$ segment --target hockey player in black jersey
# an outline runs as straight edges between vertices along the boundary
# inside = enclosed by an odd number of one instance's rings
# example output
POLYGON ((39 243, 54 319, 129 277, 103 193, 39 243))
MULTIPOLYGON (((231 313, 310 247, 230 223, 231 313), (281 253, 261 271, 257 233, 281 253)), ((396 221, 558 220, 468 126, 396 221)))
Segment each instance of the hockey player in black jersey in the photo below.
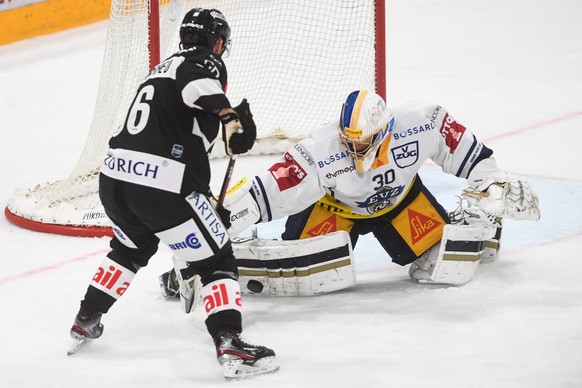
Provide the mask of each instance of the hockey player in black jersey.
POLYGON ((256 137, 256 129, 248 103, 244 101, 234 109, 225 95, 227 72, 221 56, 229 47, 230 28, 219 10, 194 8, 186 14, 180 28, 180 51, 160 63, 139 86, 124 123, 113 135, 101 169, 99 195, 116 233, 110 242, 111 250, 100 265, 87 290, 71 330, 71 336, 77 341, 75 345, 100 337, 103 332, 101 318, 125 291, 140 268, 156 253, 160 240, 173 250, 175 264, 182 282, 186 311, 190 311, 192 298, 188 299, 194 277, 202 281, 201 294, 207 315, 206 326, 215 343, 219 362, 224 366, 226 379, 233 379, 276 371, 275 354, 270 348, 246 344, 239 336, 242 330, 242 309, 238 272, 228 233, 228 214, 219 214, 215 208, 209 185, 211 171, 208 157, 220 130, 229 154, 243 154, 251 148, 256 137))

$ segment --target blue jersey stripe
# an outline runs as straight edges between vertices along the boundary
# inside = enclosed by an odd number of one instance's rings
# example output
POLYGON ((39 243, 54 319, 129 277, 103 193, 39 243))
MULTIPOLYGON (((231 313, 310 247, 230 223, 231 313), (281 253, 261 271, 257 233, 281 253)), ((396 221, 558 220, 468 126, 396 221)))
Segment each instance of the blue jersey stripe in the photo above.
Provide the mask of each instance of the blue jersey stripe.
POLYGON ((259 186, 260 189, 266 206, 267 206, 267 210, 266 208, 268 218, 267 221, 271 221, 272 219, 272 214, 270 206, 266 192, 263 184, 261 180, 258 176, 255 176, 255 180, 259 186))
POLYGON ((455 175, 455 176, 460 177, 462 173, 462 172, 466 165, 475 148, 477 147, 478 143, 478 142, 475 136, 473 134, 473 143, 470 148, 468 152, 466 154, 460 167, 455 175))

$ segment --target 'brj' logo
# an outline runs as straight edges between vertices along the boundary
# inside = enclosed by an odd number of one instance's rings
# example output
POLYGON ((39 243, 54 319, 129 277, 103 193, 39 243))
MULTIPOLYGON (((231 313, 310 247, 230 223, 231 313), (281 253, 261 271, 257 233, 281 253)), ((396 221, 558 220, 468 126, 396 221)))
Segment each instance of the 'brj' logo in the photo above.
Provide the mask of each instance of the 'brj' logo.
POLYGON ((187 235, 184 241, 172 244, 168 244, 169 248, 173 250, 187 249, 188 248, 197 249, 201 247, 202 246, 200 242, 195 233, 190 233, 192 234, 187 235))

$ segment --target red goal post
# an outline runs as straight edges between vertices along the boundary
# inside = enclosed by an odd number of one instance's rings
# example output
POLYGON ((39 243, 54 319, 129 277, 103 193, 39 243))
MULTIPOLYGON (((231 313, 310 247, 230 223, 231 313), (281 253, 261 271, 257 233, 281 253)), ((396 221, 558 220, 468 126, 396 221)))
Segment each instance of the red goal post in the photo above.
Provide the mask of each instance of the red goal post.
MULTIPOLYGON (((217 8, 224 13, 232 29, 232 46, 229 56, 224 59, 229 73, 228 98, 236 105, 245 97, 250 102, 258 129, 257 143, 252 149, 253 154, 279 153, 307 135, 309 130, 335 118, 346 95, 355 89, 372 89, 384 97, 386 93, 385 8, 384 0, 233 0, 211 1, 177 0, 112 0, 110 16, 96 105, 88 136, 80 158, 70 176, 60 181, 36 184, 16 190, 7 203, 5 215, 14 224, 37 231, 74 236, 111 236, 112 232, 98 196, 98 182, 99 168, 111 134, 125 119, 126 111, 139 84, 151 68, 178 49, 178 29, 184 13, 194 7, 217 8)), ((222 146, 217 143, 213 157, 221 157, 222 146)))

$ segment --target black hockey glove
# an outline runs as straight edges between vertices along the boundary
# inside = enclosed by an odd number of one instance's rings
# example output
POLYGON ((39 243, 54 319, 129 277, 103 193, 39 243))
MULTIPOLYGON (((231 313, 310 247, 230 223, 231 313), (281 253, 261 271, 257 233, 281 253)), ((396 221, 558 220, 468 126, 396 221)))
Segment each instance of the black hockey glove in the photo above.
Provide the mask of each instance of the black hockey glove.
POLYGON ((222 222, 226 228, 226 229, 230 228, 231 224, 230 219, 231 212, 227 209, 221 206, 222 207, 217 207, 216 210, 222 222))
POLYGON ((242 133, 233 133, 229 140, 229 145, 234 154, 241 154, 250 150, 253 146, 256 139, 256 126, 247 100, 244 98, 240 105, 233 108, 238 114, 243 131, 242 133))

